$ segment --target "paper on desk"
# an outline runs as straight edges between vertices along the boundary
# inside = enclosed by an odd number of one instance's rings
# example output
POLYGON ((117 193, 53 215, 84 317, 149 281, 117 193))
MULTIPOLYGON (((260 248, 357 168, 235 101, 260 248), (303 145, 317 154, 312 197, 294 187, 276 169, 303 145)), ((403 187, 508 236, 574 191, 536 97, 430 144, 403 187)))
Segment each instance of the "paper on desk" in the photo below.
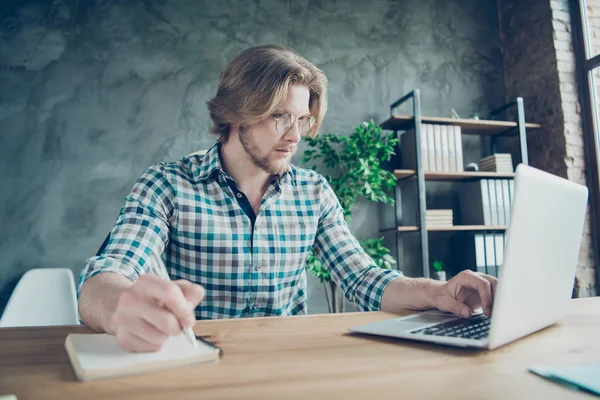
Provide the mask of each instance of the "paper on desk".
POLYGON ((556 367, 529 367, 529 371, 545 378, 573 389, 585 390, 600 396, 600 362, 580 365, 572 365, 556 367))

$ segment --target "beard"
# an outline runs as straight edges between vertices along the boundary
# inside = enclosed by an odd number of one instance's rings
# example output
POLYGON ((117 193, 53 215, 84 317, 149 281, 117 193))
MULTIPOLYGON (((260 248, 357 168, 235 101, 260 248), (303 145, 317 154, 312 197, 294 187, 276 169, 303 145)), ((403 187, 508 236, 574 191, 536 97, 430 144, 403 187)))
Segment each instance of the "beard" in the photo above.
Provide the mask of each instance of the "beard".
POLYGON ((263 156, 261 155, 259 146, 254 141, 251 137, 251 133, 247 131, 245 132, 240 132, 239 137, 242 146, 251 159, 254 164, 261 169, 266 172, 273 175, 279 175, 289 170, 289 159, 276 159, 275 149, 271 149, 267 155, 263 156))

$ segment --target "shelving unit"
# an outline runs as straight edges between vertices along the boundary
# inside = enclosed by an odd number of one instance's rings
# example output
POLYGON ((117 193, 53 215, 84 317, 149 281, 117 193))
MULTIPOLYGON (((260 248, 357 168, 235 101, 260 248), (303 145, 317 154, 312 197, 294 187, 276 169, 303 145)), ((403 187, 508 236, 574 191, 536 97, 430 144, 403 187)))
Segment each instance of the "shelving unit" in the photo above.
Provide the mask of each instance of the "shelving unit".
POLYGON ((415 146, 416 170, 401 169, 393 170, 394 174, 399 181, 408 180, 416 180, 418 188, 417 215, 417 226, 400 226, 401 208, 398 190, 396 190, 395 213, 395 227, 382 229, 381 233, 394 233, 396 237, 396 257, 400 261, 400 247, 398 243, 399 235, 404 233, 415 232, 419 233, 423 277, 429 277, 429 233, 442 232, 458 232, 463 231, 486 232, 503 231, 508 228, 504 226, 457 225, 445 227, 426 227, 426 181, 465 181, 483 179, 509 179, 514 177, 514 173, 480 172, 435 172, 423 171, 423 165, 421 149, 421 124, 436 124, 461 126, 461 134, 486 136, 490 137, 490 153, 494 154, 496 146, 496 138, 504 136, 518 136, 519 142, 521 163, 528 164, 526 130, 540 129, 541 125, 525 122, 523 98, 519 98, 491 112, 489 120, 459 119, 423 116, 421 110, 420 90, 415 89, 394 103, 390 107, 390 118, 381 124, 382 129, 393 130, 397 136, 399 131, 414 129, 415 133, 415 146), (516 107, 516 121, 504 121, 494 120, 494 117, 512 107, 516 107), (395 115, 395 109, 412 100, 413 115, 395 115))
MULTIPOLYGON (((483 172, 424 172, 425 176, 425 180, 436 181, 461 181, 466 180, 502 178, 506 179, 509 178, 514 178, 515 174, 511 173, 483 172)), ((416 179, 416 171, 414 170, 399 169, 392 171, 398 180, 416 179)))
MULTIPOLYGON (((514 135, 518 134, 518 123, 509 121, 482 120, 466 119, 460 119, 437 117, 429 117, 421 116, 421 123, 460 126, 462 134, 472 134, 492 136, 503 135, 514 135)), ((396 131, 403 131, 412 128, 414 121, 413 116, 396 116, 392 115, 389 119, 382 123, 381 128, 396 131)), ((529 123, 525 123, 525 129, 538 129, 542 127, 539 124, 529 123)))
MULTIPOLYGON (((508 228, 505 226, 489 226, 467 225, 455 225, 447 227, 427 227, 427 231, 430 232, 455 231, 503 231, 508 228)), ((396 232, 400 233, 405 232, 415 232, 419 230, 419 226, 398 226, 397 228, 393 228, 383 229, 379 232, 396 232)))

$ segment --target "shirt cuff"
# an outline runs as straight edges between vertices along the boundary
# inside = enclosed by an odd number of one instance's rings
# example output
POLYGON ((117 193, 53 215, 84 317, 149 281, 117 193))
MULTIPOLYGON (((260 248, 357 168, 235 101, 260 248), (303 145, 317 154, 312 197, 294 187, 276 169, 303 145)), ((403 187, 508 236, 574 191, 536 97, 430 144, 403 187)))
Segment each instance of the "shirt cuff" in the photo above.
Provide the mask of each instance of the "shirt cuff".
POLYGON ((368 284, 366 284, 364 289, 363 308, 366 311, 380 311, 381 307, 381 301, 385 288, 394 280, 403 276, 402 272, 395 270, 391 270, 376 268, 372 269, 377 272, 368 284))

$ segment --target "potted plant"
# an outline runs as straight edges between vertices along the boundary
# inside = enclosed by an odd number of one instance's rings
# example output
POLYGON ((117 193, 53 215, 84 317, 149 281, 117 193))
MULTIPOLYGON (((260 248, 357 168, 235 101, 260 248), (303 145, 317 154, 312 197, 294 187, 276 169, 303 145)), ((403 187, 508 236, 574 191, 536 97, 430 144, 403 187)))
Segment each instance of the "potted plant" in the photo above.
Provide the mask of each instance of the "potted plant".
POLYGON ((438 260, 434 260, 432 264, 433 267, 436 272, 437 278, 437 279, 441 281, 445 281, 447 280, 446 273, 443 268, 443 264, 442 262, 438 260))
MULTIPOLYGON (((320 161, 330 174, 324 174, 341 204, 346 222, 351 223, 352 207, 360 196, 374 202, 393 204, 395 199, 387 193, 395 188, 396 182, 395 176, 381 165, 391 159, 397 140, 392 134, 385 133, 372 121, 362 122, 350 136, 334 134, 325 134, 307 139, 309 148, 303 154, 302 162, 307 163, 320 161)), ((312 251, 307 260, 306 268, 323 283, 329 310, 331 312, 344 312, 344 296, 312 251)), ((383 238, 359 240, 361 245, 379 268, 391 268, 396 262, 383 244, 383 238)), ((312 169, 316 170, 316 164, 312 164, 312 169)))

